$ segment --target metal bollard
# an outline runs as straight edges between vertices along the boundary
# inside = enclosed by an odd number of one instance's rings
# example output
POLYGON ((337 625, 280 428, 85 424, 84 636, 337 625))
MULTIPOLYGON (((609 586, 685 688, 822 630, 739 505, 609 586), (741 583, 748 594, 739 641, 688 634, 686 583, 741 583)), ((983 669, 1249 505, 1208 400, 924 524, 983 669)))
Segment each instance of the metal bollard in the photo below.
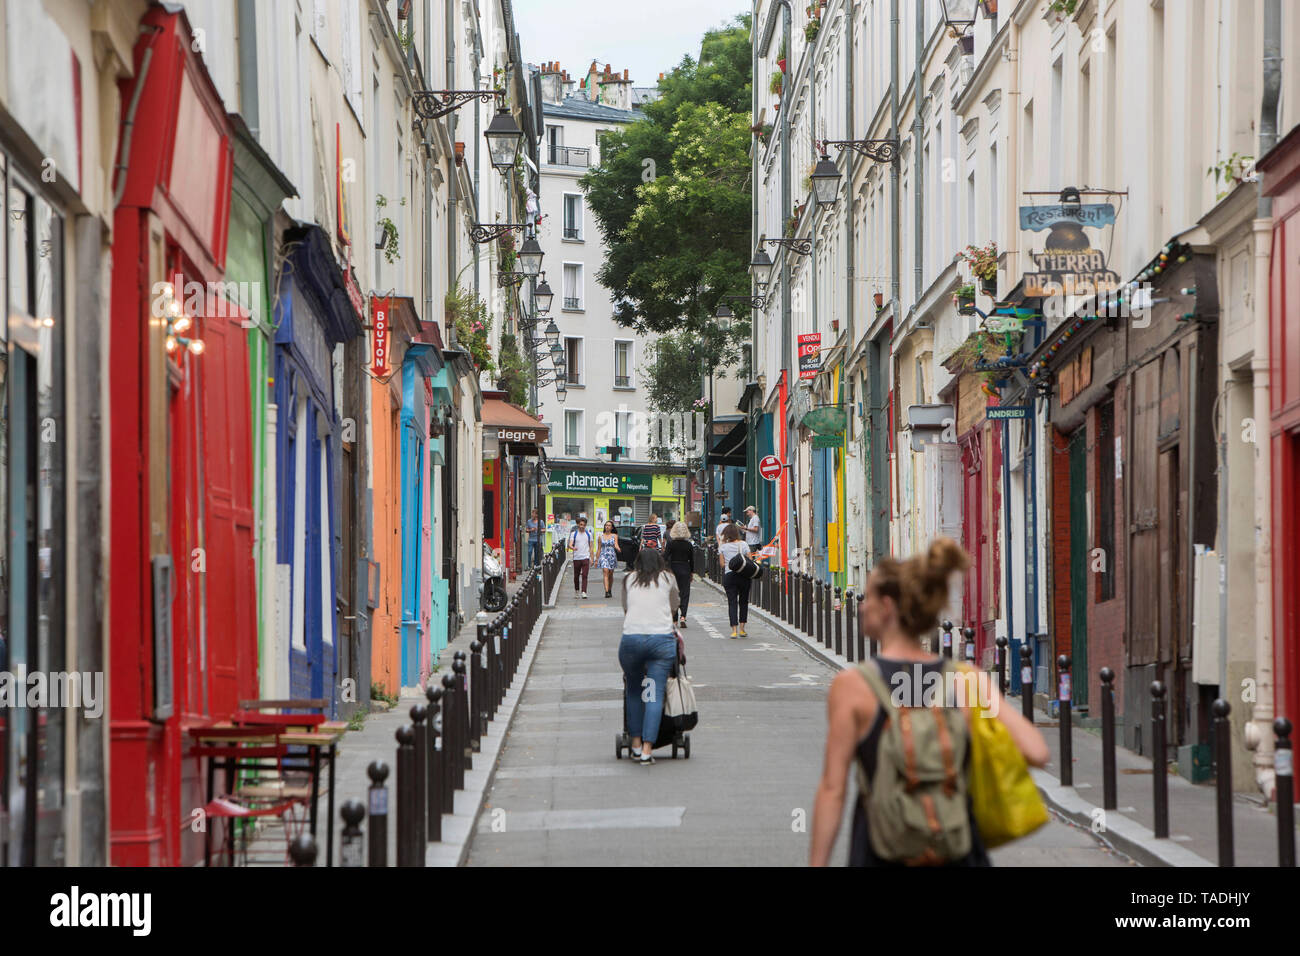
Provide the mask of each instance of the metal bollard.
POLYGON ((412 844, 422 848, 427 841, 427 740, 428 728, 426 724, 427 709, 424 705, 416 703, 409 712, 412 721, 414 754, 413 767, 414 789, 412 814, 414 822, 415 833, 412 844))
POLYGON ((998 687, 998 693, 1000 697, 1005 697, 1007 690, 1007 657, 1008 639, 1000 634, 995 641, 996 668, 998 687))
POLYGON ((1107 810, 1117 809, 1117 788, 1114 686, 1115 673, 1110 667, 1104 667, 1100 669, 1102 716, 1103 804, 1103 808, 1107 810))
POLYGON ((857 610, 857 597, 851 587, 845 593, 845 608, 847 620, 847 656, 850 661, 861 661, 865 657, 862 643, 863 635, 858 631, 857 610))
POLYGON ((454 791, 463 787, 463 760, 459 755, 462 751, 460 731, 458 724, 459 708, 457 703, 456 676, 452 673, 447 673, 442 677, 443 692, 442 704, 443 718, 442 732, 443 744, 443 760, 446 779, 444 783, 444 807, 453 807, 454 791))
POLYGON ((823 621, 824 587, 821 579, 814 579, 813 584, 813 613, 814 621, 811 629, 815 640, 819 644, 825 645, 825 636, 822 625, 823 621))
POLYGON ((1033 707, 1034 673, 1032 662, 1033 650, 1027 642, 1021 645, 1020 652, 1022 695, 1022 715, 1032 723, 1033 719, 1033 707))
POLYGON ((949 620, 944 620, 941 626, 944 632, 941 638, 942 652, 942 656, 947 659, 951 659, 953 655, 952 632, 953 622, 949 620))
POLYGON ((340 867, 360 867, 364 865, 364 855, 365 847, 364 834, 360 825, 365 815, 365 808, 359 801, 349 800, 342 804, 340 811, 344 824, 340 837, 340 867))
POLYGON ((314 867, 317 854, 317 847, 314 839, 310 834, 304 833, 294 838, 289 846, 289 854, 295 867, 314 867))
POLYGON ((844 651, 843 642, 843 610, 842 589, 837 586, 834 592, 834 605, 835 609, 834 624, 834 648, 836 653, 843 655, 844 651))
POLYGON ((973 663, 975 660, 975 643, 974 639, 976 633, 973 627, 967 626, 962 629, 963 639, 964 637, 963 655, 965 660, 973 663))
POLYGON ((472 770, 472 757, 473 751, 469 735, 470 717, 469 691, 467 681, 467 665, 466 656, 463 651, 457 651, 453 663, 453 671, 457 679, 457 703, 459 708, 458 719, 461 735, 461 750, 464 771, 472 770))
POLYGON ((481 737, 484 732, 487 720, 486 707, 486 672, 484 667, 486 626, 481 624, 476 627, 476 639, 470 645, 472 663, 469 669, 471 725, 470 733, 471 749, 475 752, 481 752, 481 737))
POLYGON ((1152 698, 1153 780, 1154 834, 1156 838, 1165 838, 1169 837, 1167 774, 1165 702, 1166 689, 1162 682, 1154 681, 1150 688, 1152 698))
POLYGON ((396 760, 397 816, 397 866, 402 867, 416 866, 412 851, 413 839, 415 834, 414 819, 415 814, 413 777, 414 771, 414 734, 410 725, 402 725, 395 734, 398 745, 396 760))
POLYGON ((825 646, 829 649, 832 645, 833 638, 832 629, 833 599, 833 587, 830 581, 826 581, 823 587, 823 619, 822 628, 825 646))
POLYGON ((1211 704, 1216 780, 1216 795, 1219 867, 1234 867, 1234 846, 1232 800, 1232 790, 1230 704, 1226 699, 1218 698, 1211 704))
POLYGON ((803 616, 801 624, 801 629, 805 635, 811 635, 814 629, 813 622, 814 609, 813 604, 814 597, 813 586, 813 579, 811 573, 803 573, 803 585, 802 606, 803 616))
POLYGON ((1072 786, 1072 738, 1071 715, 1072 691, 1070 670, 1071 660, 1067 655, 1060 655, 1057 660, 1058 668, 1058 703, 1060 738, 1059 748, 1061 767, 1060 782, 1062 786, 1072 786))
POLYGON ((426 772, 426 834, 428 841, 441 841, 441 822, 443 803, 443 778, 440 704, 443 693, 441 687, 431 685, 426 689, 427 711, 427 732, 426 743, 427 749, 426 772))
POLYGON ((390 772, 387 764, 381 761, 374 761, 367 767, 367 774, 371 782, 368 792, 368 801, 370 821, 368 863, 370 867, 387 867, 388 793, 385 782, 390 772))
POLYGON ((1296 868, 1296 845, 1294 815, 1294 790, 1293 745, 1290 737, 1292 726, 1291 721, 1283 716, 1274 720, 1275 746, 1274 758, 1276 793, 1276 806, 1279 848, 1279 867, 1296 868))

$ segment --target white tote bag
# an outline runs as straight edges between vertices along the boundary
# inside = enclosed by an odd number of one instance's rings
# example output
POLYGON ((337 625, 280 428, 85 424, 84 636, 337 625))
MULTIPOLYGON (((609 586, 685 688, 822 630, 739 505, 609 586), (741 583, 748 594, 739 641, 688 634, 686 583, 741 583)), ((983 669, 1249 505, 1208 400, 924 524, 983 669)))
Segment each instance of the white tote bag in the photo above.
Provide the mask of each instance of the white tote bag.
POLYGON ((698 721, 696 701, 692 685, 688 676, 679 672, 679 674, 668 678, 665 691, 664 716, 674 721, 680 731, 692 730, 698 721))

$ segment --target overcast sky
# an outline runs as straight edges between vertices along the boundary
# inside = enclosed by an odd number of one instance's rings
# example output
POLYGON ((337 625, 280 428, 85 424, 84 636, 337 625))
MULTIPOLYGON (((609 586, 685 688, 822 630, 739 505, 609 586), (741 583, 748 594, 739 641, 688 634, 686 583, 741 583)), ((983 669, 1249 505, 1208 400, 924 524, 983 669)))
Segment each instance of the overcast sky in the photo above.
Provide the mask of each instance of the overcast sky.
POLYGON ((660 72, 666 72, 678 64, 685 54, 697 59, 700 41, 707 30, 723 24, 737 14, 752 9, 749 0, 561 0, 513 0, 514 16, 524 59, 533 64, 557 60, 572 78, 582 74, 594 59, 621 72, 627 68, 636 86, 654 86, 660 72))

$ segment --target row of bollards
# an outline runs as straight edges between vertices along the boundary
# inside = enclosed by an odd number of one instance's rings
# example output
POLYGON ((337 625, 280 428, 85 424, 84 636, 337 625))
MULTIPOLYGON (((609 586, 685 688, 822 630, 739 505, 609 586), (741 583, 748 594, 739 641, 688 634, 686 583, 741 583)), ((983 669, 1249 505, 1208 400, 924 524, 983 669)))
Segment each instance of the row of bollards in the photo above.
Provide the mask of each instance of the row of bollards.
MULTIPOLYGON (((464 788, 466 774, 517 673, 523 651, 563 565, 563 553, 559 548, 545 557, 541 566, 529 570, 504 610, 488 623, 479 625, 468 656, 463 650, 454 653, 450 670, 436 683, 431 680, 425 692, 426 704, 416 704, 410 708, 411 722, 396 730, 395 825, 396 866, 424 867, 427 844, 442 840, 442 815, 453 810, 456 791, 464 788)), ((340 844, 342 866, 388 866, 389 768, 384 761, 374 761, 366 768, 370 782, 367 805, 347 800, 340 809, 343 825, 340 844), (361 825, 369 817, 368 834, 361 825)), ((308 835, 291 842, 290 855, 296 865, 314 865, 315 845, 308 835)))
MULTIPOLYGON (((1232 801, 1230 702, 1221 698, 1211 704, 1211 743, 1215 772, 1218 861, 1221 867, 1232 867, 1235 860, 1232 801)), ((1296 863, 1291 722, 1283 716, 1274 720, 1278 866, 1295 867, 1296 863)), ((1153 836, 1166 840, 1170 833, 1168 768, 1167 687, 1159 679, 1150 684, 1151 707, 1153 836)), ((1099 673, 1101 688, 1102 770, 1102 804, 1105 811, 1118 809, 1114 683, 1116 675, 1110 667, 1102 667, 1099 673)), ((1058 678, 1060 779, 1062 786, 1073 786, 1071 658, 1063 654, 1057 658, 1058 678)), ((1032 653, 1026 643, 1021 649, 1024 714, 1032 720, 1032 653)))

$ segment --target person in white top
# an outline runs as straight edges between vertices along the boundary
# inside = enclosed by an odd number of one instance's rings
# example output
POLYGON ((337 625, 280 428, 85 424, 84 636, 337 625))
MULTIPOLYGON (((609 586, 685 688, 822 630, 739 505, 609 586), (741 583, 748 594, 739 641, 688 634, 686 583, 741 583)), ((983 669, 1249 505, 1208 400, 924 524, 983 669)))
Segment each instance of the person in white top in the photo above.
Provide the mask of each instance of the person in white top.
POLYGON ((745 532, 745 542, 751 552, 758 550, 761 546, 761 523, 756 513, 756 508, 752 505, 747 507, 745 513, 747 517, 745 532))
POLYGON ((732 511, 731 506, 727 506, 722 509, 719 523, 715 530, 716 537, 720 540, 723 534, 724 529, 733 522, 732 511))
POLYGON ((718 552, 720 566, 723 573, 723 584, 728 600, 729 618, 732 630, 731 638, 744 637, 747 620, 748 602, 751 580, 731 570, 730 565, 732 560, 737 557, 748 557, 749 549, 741 539, 741 534, 738 526, 734 524, 724 530, 718 552))
POLYGON ((618 655, 625 679, 627 731, 631 736, 632 752, 641 751, 640 764, 645 765, 653 762, 652 749, 659 732, 667 679, 677 658, 677 644, 673 621, 679 602, 679 593, 673 576, 666 570, 661 554, 654 548, 642 548, 634 559, 631 570, 623 579, 622 599, 625 617, 618 655))
POLYGON ((568 546, 572 553, 572 558, 574 574, 575 596, 580 595, 583 599, 587 598, 586 589, 594 541, 594 536, 587 526, 585 517, 579 517, 576 528, 570 533, 568 546))

